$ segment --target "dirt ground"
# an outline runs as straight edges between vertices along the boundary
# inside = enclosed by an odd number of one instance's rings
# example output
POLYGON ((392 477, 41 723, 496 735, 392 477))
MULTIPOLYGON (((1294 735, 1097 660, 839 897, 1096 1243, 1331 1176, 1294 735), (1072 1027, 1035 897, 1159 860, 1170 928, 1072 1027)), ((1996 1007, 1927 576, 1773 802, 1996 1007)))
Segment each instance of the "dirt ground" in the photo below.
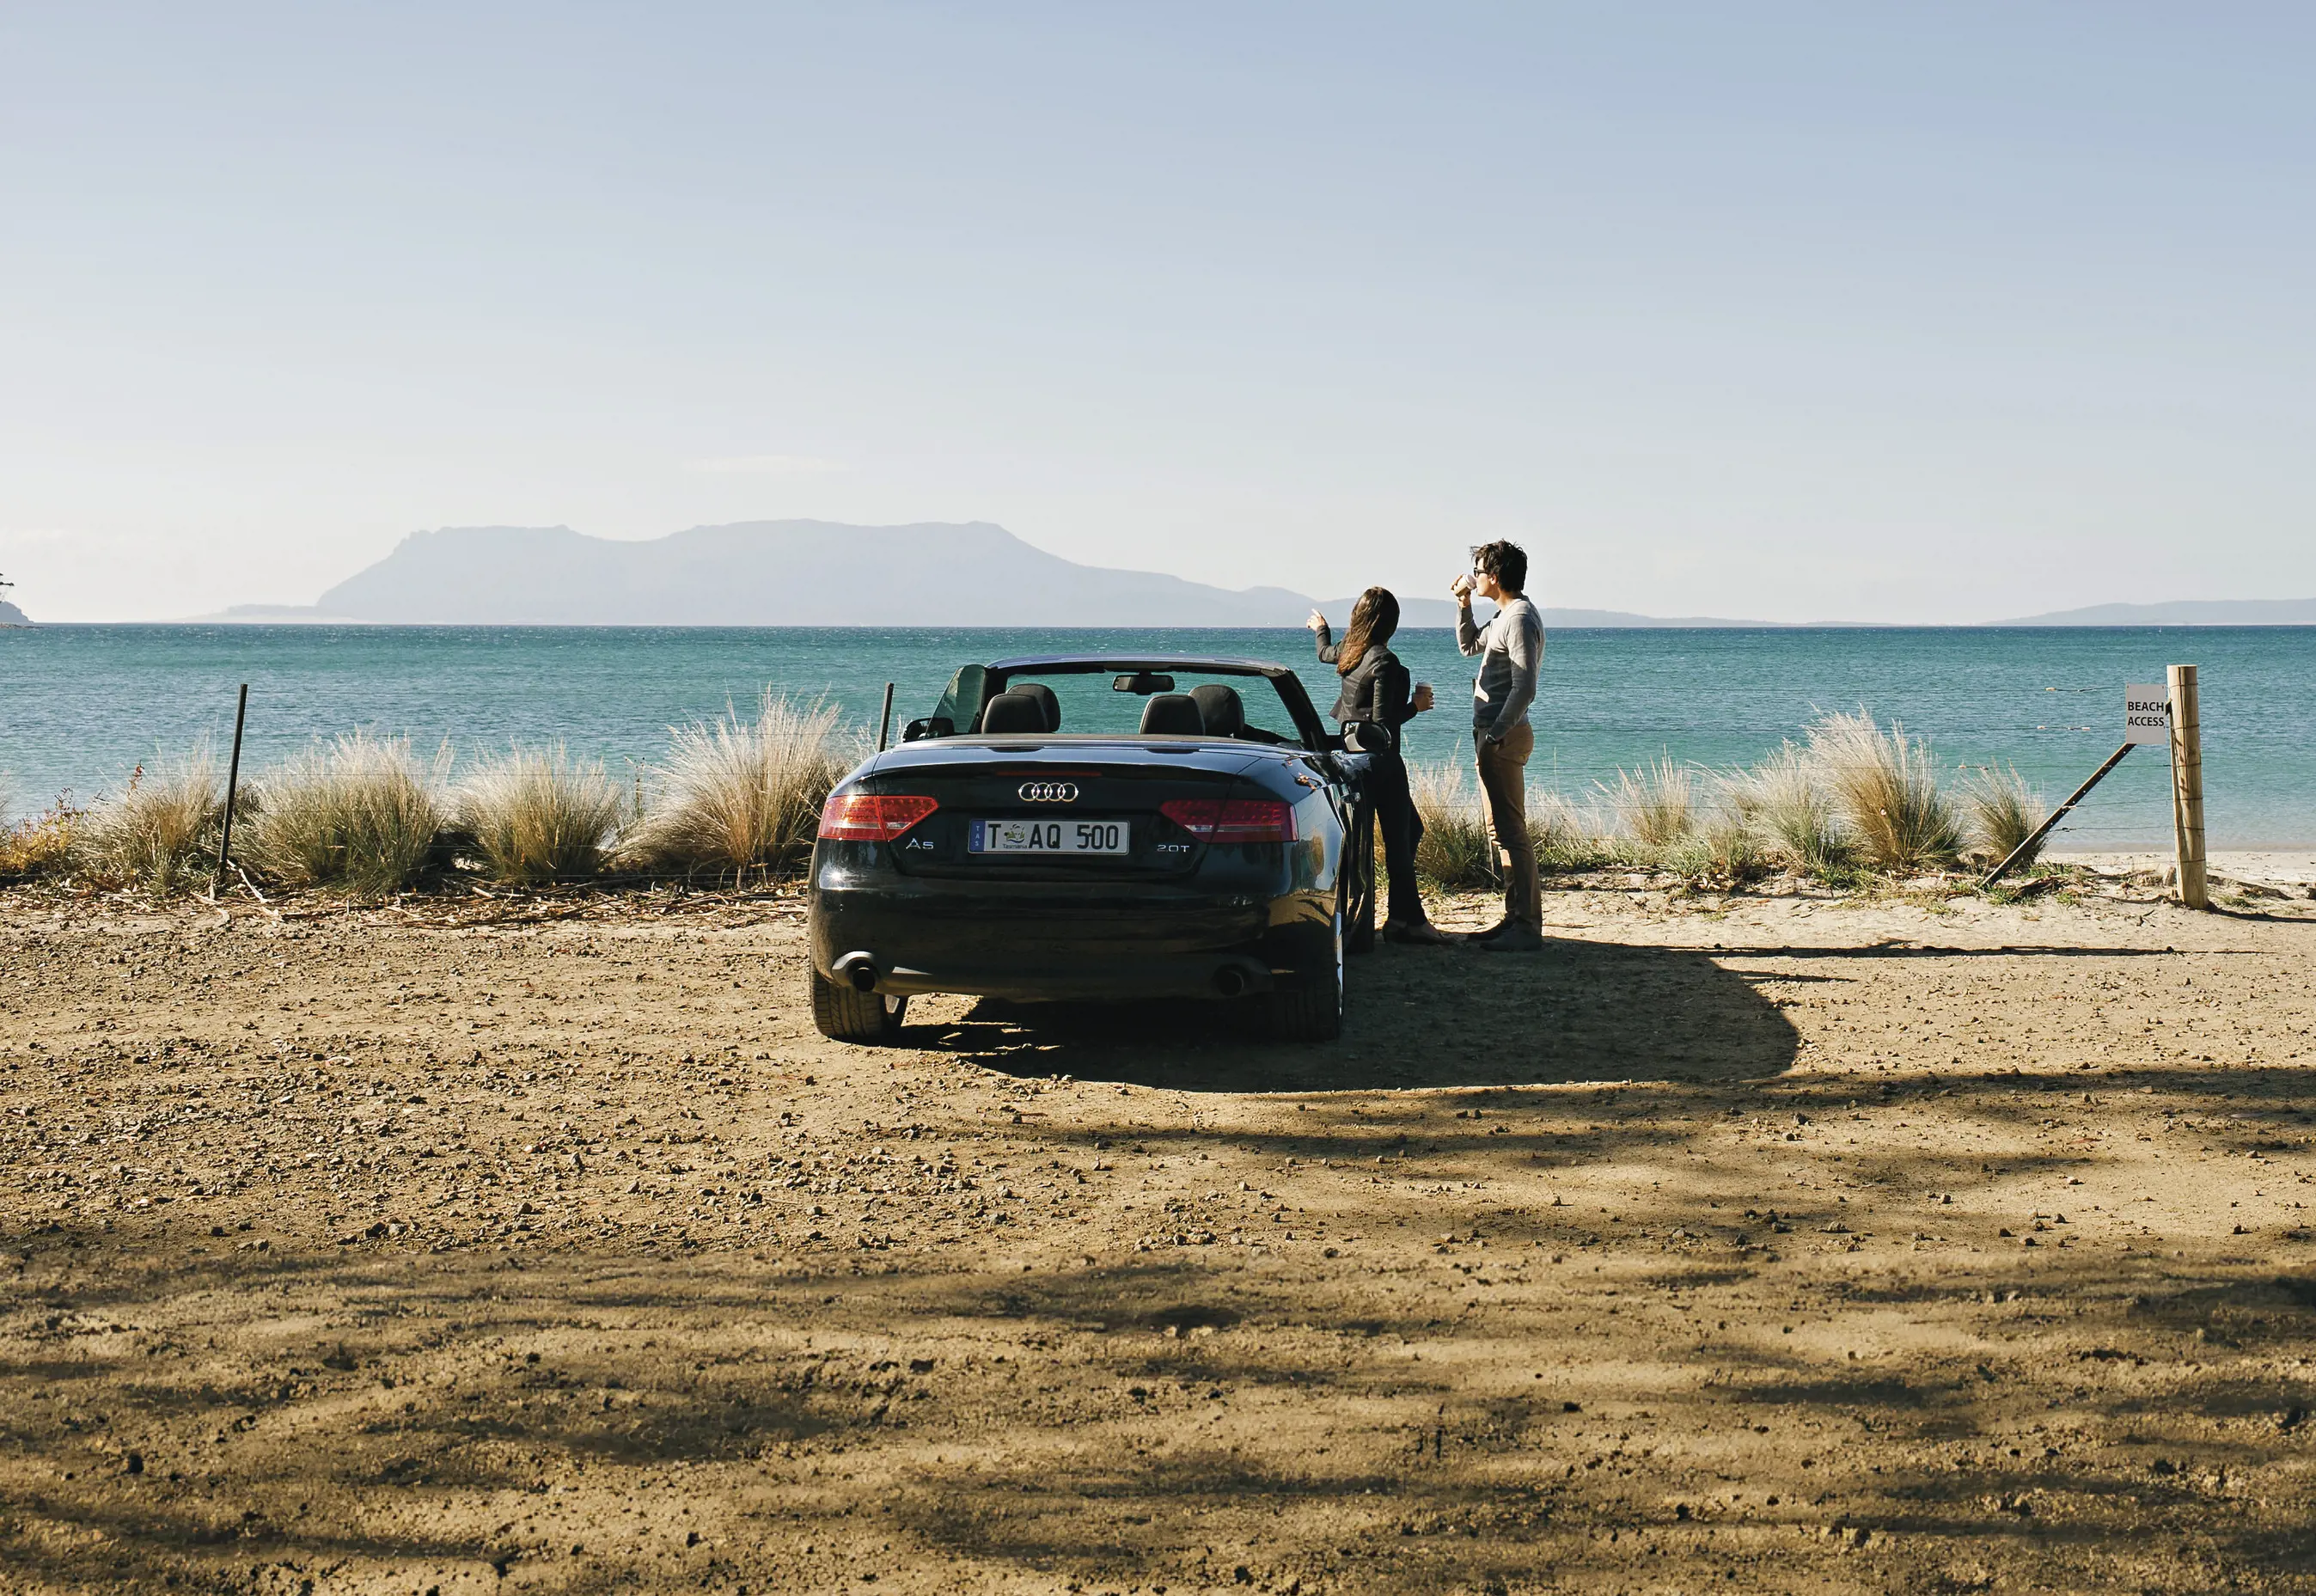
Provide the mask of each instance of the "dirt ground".
POLYGON ((1276 1048, 1206 1004, 1117 1012, 921 1001, 900 1049, 843 1048, 811 1031, 795 899, 215 911, 0 892, 0 1589, 283 1592, 728 1592, 2316 1591, 2315 903, 2270 893, 2199 916, 2123 888, 2015 904, 1684 895, 1609 880, 1547 896, 1552 948, 1529 961, 1392 947, 1359 962, 1340 1045, 1276 1048))

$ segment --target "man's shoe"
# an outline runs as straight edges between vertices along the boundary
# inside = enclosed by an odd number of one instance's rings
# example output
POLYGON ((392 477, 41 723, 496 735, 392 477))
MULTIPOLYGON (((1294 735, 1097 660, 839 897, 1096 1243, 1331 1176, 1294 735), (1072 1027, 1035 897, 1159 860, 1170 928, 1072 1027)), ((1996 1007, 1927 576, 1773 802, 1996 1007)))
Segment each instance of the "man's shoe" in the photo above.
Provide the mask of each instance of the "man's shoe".
POLYGON ((1465 933, 1465 940, 1474 943, 1490 943, 1501 936, 1516 923, 1506 920, 1481 932, 1465 933))
POLYGON ((1381 932, 1385 941, 1396 943, 1443 946, 1450 943, 1452 939, 1424 920, 1403 924, 1387 923, 1381 932))
POLYGON ((1529 953, 1542 950, 1546 946, 1539 932, 1533 928, 1515 924, 1506 927, 1502 934, 1479 943, 1482 951, 1492 953, 1529 953))

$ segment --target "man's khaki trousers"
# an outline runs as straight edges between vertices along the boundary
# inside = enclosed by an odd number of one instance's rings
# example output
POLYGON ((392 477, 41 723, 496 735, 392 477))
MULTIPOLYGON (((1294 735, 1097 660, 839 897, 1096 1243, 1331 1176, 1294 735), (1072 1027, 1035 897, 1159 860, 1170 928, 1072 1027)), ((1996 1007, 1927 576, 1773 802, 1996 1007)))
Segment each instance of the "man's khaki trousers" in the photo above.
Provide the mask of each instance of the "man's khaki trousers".
POLYGON ((1525 816, 1525 769, 1534 748, 1533 728, 1524 722, 1496 745, 1477 744, 1478 773, 1505 878, 1505 919, 1535 930, 1541 926, 1541 894, 1537 862, 1525 816))

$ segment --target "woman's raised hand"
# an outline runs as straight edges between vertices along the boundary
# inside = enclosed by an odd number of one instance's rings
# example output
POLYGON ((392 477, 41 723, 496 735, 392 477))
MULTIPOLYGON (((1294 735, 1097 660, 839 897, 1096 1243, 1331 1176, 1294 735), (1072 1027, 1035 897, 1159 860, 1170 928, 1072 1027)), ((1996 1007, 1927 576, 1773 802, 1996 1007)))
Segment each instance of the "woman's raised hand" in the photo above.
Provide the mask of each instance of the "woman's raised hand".
POLYGON ((1315 633, 1328 629, 1330 624, 1323 613, 1314 608, 1306 620, 1306 628, 1315 633))

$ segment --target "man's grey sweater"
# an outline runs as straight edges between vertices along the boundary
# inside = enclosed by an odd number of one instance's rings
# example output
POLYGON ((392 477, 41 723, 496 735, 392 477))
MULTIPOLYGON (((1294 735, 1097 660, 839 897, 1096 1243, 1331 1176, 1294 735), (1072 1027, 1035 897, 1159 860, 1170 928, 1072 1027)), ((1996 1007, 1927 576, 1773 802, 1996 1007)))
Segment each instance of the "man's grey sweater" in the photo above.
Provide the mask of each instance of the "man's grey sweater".
POLYGON ((1457 634, 1460 651, 1466 656, 1480 655, 1483 661, 1474 686, 1473 730, 1483 738, 1501 738, 1526 721, 1528 706, 1534 697, 1544 648, 1544 633, 1539 612, 1524 596, 1506 600, 1484 629, 1475 624, 1468 606, 1458 609, 1457 634))

